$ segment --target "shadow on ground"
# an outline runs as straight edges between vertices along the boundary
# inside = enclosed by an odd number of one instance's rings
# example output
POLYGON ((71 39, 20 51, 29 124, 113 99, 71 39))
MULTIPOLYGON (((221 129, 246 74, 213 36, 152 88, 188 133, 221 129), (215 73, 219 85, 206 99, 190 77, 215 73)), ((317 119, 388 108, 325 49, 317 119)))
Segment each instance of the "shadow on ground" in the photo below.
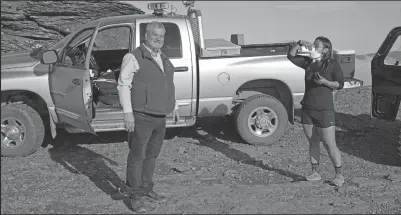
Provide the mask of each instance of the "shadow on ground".
POLYGON ((194 126, 186 128, 181 128, 167 129, 166 138, 164 139, 171 139, 176 136, 180 136, 187 131, 193 129, 201 129, 212 136, 226 141, 246 144, 241 138, 237 132, 234 126, 234 122, 232 122, 233 118, 231 117, 205 117, 203 118, 198 118, 196 123, 194 126))
MULTIPOLYGON (((355 116, 343 113, 336 113, 336 124, 337 128, 336 135, 338 148, 343 152, 370 162, 391 166, 401 166, 401 160, 399 154, 401 127, 401 120, 391 123, 375 119, 366 114, 355 116)), ((50 143, 55 147, 48 150, 53 161, 62 164, 66 169, 75 174, 82 174, 86 176, 100 189, 109 195, 116 191, 116 187, 124 187, 124 183, 112 169, 107 166, 106 162, 113 164, 113 161, 101 155, 78 145, 87 144, 102 144, 123 142, 127 140, 127 132, 123 131, 119 132, 103 132, 96 136, 88 134, 62 134, 50 143)), ((231 147, 229 142, 243 143, 236 131, 230 118, 208 119, 200 119, 195 126, 187 128, 181 128, 167 129, 166 139, 171 139, 175 137, 183 137, 192 138, 198 140, 195 144, 210 148, 223 154, 230 159, 266 170, 275 172, 286 177, 292 178, 293 182, 306 180, 303 176, 298 175, 289 171, 277 168, 264 164, 262 160, 257 160, 246 153, 231 147), (198 128, 208 133, 204 135, 198 132, 198 128)), ((298 124, 300 117, 300 110, 296 110, 295 114, 298 124)))
MULTIPOLYGON (((401 166, 401 159, 399 154, 401 149, 401 139, 400 141, 401 133, 401 123, 400 119, 395 122, 388 122, 381 120, 371 118, 369 114, 362 114, 356 116, 344 113, 340 113, 336 112, 336 127, 337 125, 336 137, 337 145, 341 151, 373 163, 391 166, 401 166)), ((296 110, 295 114, 299 122, 301 110, 296 110)))
MULTIPOLYGON (((53 145, 53 148, 49 149, 49 153, 52 159, 56 162, 62 164, 65 168, 73 173, 78 173, 86 175, 93 183, 107 194, 111 194, 113 191, 112 187, 119 187, 123 186, 123 182, 112 169, 107 166, 106 161, 112 164, 114 162, 105 157, 79 145, 92 144, 100 144, 115 143, 127 141, 127 132, 123 131, 119 132, 103 132, 96 136, 89 134, 70 134, 61 131, 55 140, 51 140, 45 145, 53 145)), ((222 118, 216 119, 212 118, 200 119, 195 126, 187 128, 177 128, 167 129, 165 140, 171 139, 175 137, 183 137, 192 138, 198 140, 197 145, 208 147, 214 150, 222 153, 228 158, 239 162, 257 167, 266 170, 276 172, 276 173, 292 179, 292 182, 305 181, 304 177, 291 172, 264 164, 262 160, 257 160, 246 153, 231 147, 228 142, 243 142, 230 122, 231 118, 222 118), (206 132, 206 135, 201 135, 196 131, 200 128, 206 132), (209 140, 210 137, 214 137, 212 141, 209 140), (220 141, 215 138, 223 139, 220 141)))
MULTIPOLYGON (((125 183, 112 168, 109 167, 107 163, 117 167, 117 162, 103 155, 97 153, 80 145, 85 144, 96 144, 110 142, 104 137, 99 137, 88 134, 69 134, 61 131, 56 138, 49 143, 53 147, 48 150, 50 157, 54 162, 58 163, 71 173, 84 175, 101 190, 115 200, 122 200, 127 207, 132 210, 129 200, 126 197, 119 194, 118 190, 125 187, 125 183)), ((113 140, 117 141, 118 134, 114 134, 115 136, 113 140)), ((112 133, 119 133, 117 132, 109 132, 112 133)), ((106 134, 108 138, 110 136, 106 134)))
POLYGON ((244 142, 239 136, 229 118, 221 118, 207 117, 209 118, 199 119, 194 127, 169 129, 169 133, 165 137, 169 139, 176 136, 190 138, 197 140, 194 144, 201 146, 210 148, 225 155, 228 158, 241 163, 254 166, 266 170, 275 172, 281 175, 292 179, 292 182, 297 182, 306 180, 304 176, 299 175, 286 170, 277 168, 264 164, 262 160, 257 160, 248 154, 230 146, 230 142, 242 143, 244 142), (203 130, 207 134, 202 134, 196 130, 203 130))
POLYGON ((118 163, 104 156, 84 147, 78 145, 77 142, 72 142, 67 138, 63 138, 61 137, 54 140, 53 147, 48 150, 50 157, 53 161, 62 165, 66 169, 70 172, 74 174, 80 174, 84 175, 90 179, 97 187, 107 194, 110 195, 115 192, 118 187, 123 187, 125 183, 120 178, 107 164, 108 163, 117 167, 118 163))

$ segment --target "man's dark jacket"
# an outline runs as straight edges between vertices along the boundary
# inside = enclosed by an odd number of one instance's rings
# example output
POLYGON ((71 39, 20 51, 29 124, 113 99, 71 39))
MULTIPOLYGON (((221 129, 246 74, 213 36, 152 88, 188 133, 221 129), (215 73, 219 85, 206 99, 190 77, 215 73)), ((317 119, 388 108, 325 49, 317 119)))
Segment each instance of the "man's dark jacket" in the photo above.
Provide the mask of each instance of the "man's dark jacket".
POLYGON ((175 104, 175 88, 173 80, 174 74, 174 67, 170 60, 161 52, 161 57, 164 68, 164 73, 154 59, 152 57, 148 49, 142 44, 141 46, 135 49, 132 53, 136 58, 140 67, 138 72, 134 76, 132 83, 131 96, 133 111, 157 115, 168 115, 174 110, 175 104))

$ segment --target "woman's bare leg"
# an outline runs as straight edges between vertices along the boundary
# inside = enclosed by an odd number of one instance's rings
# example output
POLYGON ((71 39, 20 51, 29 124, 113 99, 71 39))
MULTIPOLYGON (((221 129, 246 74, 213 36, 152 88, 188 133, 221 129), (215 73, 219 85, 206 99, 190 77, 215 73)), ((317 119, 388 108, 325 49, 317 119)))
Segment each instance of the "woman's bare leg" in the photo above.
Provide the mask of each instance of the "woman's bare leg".
POLYGON ((342 165, 341 160, 341 154, 336 144, 335 133, 335 126, 332 126, 327 128, 322 128, 316 127, 322 142, 327 151, 332 162, 335 167, 339 167, 342 165))
POLYGON ((318 167, 320 160, 320 138, 317 131, 316 127, 314 125, 304 124, 303 125, 303 129, 307 139, 308 139, 309 145, 309 152, 310 160, 312 167, 312 174, 306 177, 307 180, 320 180, 321 178, 319 174, 318 173, 318 167))
POLYGON ((344 182, 344 178, 341 173, 342 162, 341 158, 341 154, 336 144, 335 133, 335 126, 330 126, 332 127, 324 128, 320 128, 316 127, 322 142, 327 151, 332 162, 335 168, 336 173, 336 177, 333 181, 334 185, 341 186, 344 182))

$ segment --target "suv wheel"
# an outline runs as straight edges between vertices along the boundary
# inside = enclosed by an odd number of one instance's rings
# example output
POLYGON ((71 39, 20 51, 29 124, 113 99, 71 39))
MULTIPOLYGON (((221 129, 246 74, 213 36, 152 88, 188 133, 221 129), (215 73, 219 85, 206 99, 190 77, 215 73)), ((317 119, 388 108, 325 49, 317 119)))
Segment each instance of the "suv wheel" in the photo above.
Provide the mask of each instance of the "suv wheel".
POLYGON ((38 150, 42 143, 44 139, 45 134, 45 130, 43 122, 39 114, 32 108, 24 104, 8 104, 8 105, 1 107, 1 155, 6 157, 19 156, 26 156, 31 154, 38 150))
POLYGON ((286 129, 288 122, 288 115, 285 107, 281 102, 272 96, 268 95, 254 95, 245 100, 240 106, 236 113, 235 118, 237 131, 244 141, 252 145, 269 145, 277 141, 282 136, 286 129))

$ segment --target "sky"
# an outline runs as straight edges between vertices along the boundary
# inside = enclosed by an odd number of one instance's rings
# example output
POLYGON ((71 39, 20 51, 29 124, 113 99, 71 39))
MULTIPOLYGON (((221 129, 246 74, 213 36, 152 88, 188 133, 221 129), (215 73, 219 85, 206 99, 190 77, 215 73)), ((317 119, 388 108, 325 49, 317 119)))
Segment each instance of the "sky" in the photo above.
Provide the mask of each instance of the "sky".
MULTIPOLYGON (((230 41, 230 34, 244 34, 246 44, 257 44, 278 42, 292 40, 305 40, 313 42, 317 36, 325 36, 329 38, 335 50, 355 50, 357 54, 375 53, 390 30, 396 26, 401 26, 401 1, 195 1, 195 9, 201 9, 204 29, 204 38, 208 39, 215 38, 222 38, 230 41)), ((160 1, 123 1, 134 5, 147 13, 153 13, 147 9, 148 2, 162 2, 160 1)), ((186 14, 186 10, 181 1, 166 1, 173 4, 179 14, 186 14)))

